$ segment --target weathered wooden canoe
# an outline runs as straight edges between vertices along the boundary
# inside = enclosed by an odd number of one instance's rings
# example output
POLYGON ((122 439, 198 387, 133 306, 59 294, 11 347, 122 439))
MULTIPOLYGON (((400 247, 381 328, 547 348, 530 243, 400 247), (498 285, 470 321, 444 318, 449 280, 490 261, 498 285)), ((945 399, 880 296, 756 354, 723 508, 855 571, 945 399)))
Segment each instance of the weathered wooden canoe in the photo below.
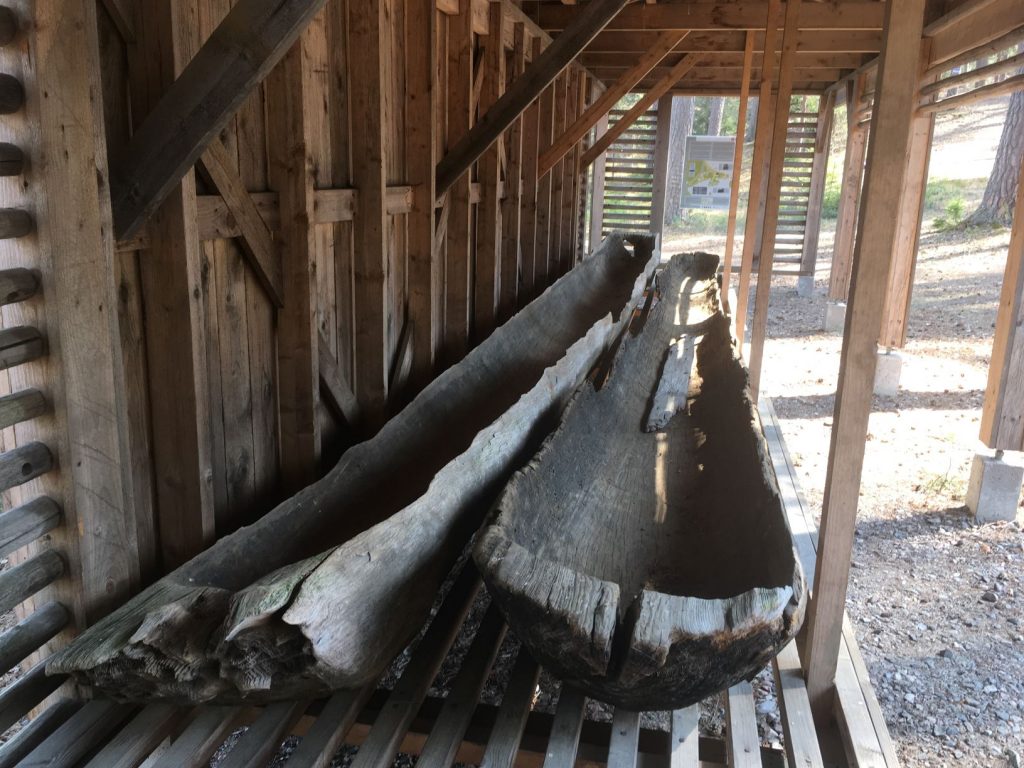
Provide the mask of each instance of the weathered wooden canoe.
POLYGON ((499 500, 493 521, 481 532, 473 553, 489 589, 515 632, 543 665, 594 697, 631 709, 674 709, 691 704, 758 672, 800 628, 807 594, 745 373, 719 302, 716 257, 705 254, 676 255, 656 276, 660 301, 630 326, 609 365, 606 379, 582 383, 564 412, 561 424, 530 463, 514 475, 499 500))
POLYGON ((224 538, 99 622, 49 661, 48 673, 70 673, 120 699, 163 698, 190 701, 228 701, 304 697, 372 681, 426 620, 436 590, 513 470, 534 453, 581 379, 623 327, 658 260, 653 238, 612 236, 585 261, 503 325, 461 362, 438 377, 375 437, 350 449, 326 477, 279 505, 259 522, 224 538))

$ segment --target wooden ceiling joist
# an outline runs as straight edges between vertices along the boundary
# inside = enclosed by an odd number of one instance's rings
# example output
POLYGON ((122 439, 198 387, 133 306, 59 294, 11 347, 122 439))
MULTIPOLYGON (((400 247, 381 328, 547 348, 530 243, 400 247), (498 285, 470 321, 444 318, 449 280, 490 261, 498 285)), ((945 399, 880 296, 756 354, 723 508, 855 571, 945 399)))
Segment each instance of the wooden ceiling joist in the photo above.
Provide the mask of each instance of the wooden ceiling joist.
MULTIPOLYGON (((734 83, 738 91, 742 78, 743 68, 726 68, 702 66, 695 68, 678 82, 683 85, 711 82, 723 83, 734 83)), ((844 69, 812 69, 796 70, 796 78, 803 82, 817 82, 829 85, 844 76, 844 69)), ((637 89, 643 90, 652 85, 669 72, 671 68, 659 66, 651 70, 650 74, 636 84, 637 89)), ((594 75, 602 79, 613 77, 617 74, 616 70, 604 68, 590 68, 594 75)), ((755 79, 761 79, 761 67, 753 70, 755 79)))
POLYGON ((120 240, 130 237, 166 197, 193 165, 253 89, 279 61, 324 4, 326 0, 296 0, 286 3, 275 0, 239 0, 154 107, 111 169, 111 193, 115 233, 120 240))
POLYGON ((628 0, 595 0, 587 6, 587 13, 581 14, 538 56, 479 120, 460 142, 451 149, 438 165, 436 192, 440 196, 454 183, 569 64, 626 4, 628 0))
MULTIPOLYGON (((840 52, 877 54, 881 47, 881 30, 802 30, 799 36, 798 50, 805 53, 811 52, 830 53, 840 52)), ((725 52, 742 53, 745 45, 745 34, 742 30, 694 31, 675 48, 675 52, 725 52)), ((606 52, 619 53, 632 53, 647 50, 657 37, 659 31, 625 31, 607 30, 597 35, 587 48, 586 53, 606 52)), ((754 49, 757 54, 765 50, 763 31, 756 31, 754 49)))
MULTIPOLYGON (((627 31, 681 29, 698 30, 719 30, 723 28, 741 30, 764 30, 768 4, 765 0, 753 2, 719 3, 662 3, 653 5, 639 4, 626 8, 609 24, 609 29, 627 31)), ((885 4, 872 0, 836 0, 826 3, 810 3, 802 8, 798 27, 803 30, 881 30, 884 17, 885 4)), ((539 10, 539 25, 549 32, 563 29, 582 11, 578 9, 552 4, 541 4, 539 10)))
MULTIPOLYGON (((796 55, 795 70, 824 68, 845 69, 855 69, 866 63, 867 57, 863 53, 798 51, 796 55)), ((586 67, 593 70, 608 69, 624 69, 630 65, 629 59, 619 54, 606 52, 586 53, 582 56, 581 63, 586 67)), ((706 66, 735 68, 741 71, 744 65, 744 56, 743 52, 718 51, 705 53, 703 59, 706 66)), ((666 67, 675 65, 685 54, 676 49, 661 59, 660 65, 666 67)), ((762 52, 753 53, 752 65, 755 71, 761 68, 764 57, 762 52)))

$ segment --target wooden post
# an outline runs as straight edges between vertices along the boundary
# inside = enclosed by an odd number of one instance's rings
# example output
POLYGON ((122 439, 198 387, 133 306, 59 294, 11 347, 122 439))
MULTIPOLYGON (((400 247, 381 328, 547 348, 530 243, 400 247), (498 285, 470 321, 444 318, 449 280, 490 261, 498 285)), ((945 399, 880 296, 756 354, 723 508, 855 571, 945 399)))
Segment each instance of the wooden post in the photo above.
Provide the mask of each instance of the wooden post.
POLYGON ((736 335, 741 348, 745 335, 751 271, 757 251, 756 247, 761 216, 764 204, 765 174, 770 156, 776 106, 773 91, 773 82, 778 31, 782 8, 780 0, 768 0, 764 51, 762 63, 756 126, 740 273, 737 292, 737 305, 735 311, 736 335))
MULTIPOLYGON (((907 162, 906 180, 897 215, 898 221, 897 233, 879 344, 888 348, 902 348, 906 345, 907 322, 909 314, 924 208, 935 121, 935 113, 919 114, 914 119, 907 162)), ((922 51, 922 70, 927 61, 927 51, 922 51)))
MULTIPOLYGON (((571 159, 563 157, 553 168, 549 175, 552 179, 551 188, 551 205, 549 221, 549 241, 547 274, 550 282, 560 276, 563 216, 563 200, 566 177, 564 167, 571 159)), ((558 136, 564 131, 567 119, 566 111, 569 103, 569 72, 565 71, 555 81, 554 122, 554 136, 558 136)))
POLYGON ((897 228, 896 212, 902 193, 918 88, 917 78, 905 74, 918 71, 925 0, 904 0, 886 5, 886 21, 878 75, 863 199, 846 321, 824 497, 814 593, 809 607, 805 665, 808 693, 817 720, 824 723, 831 714, 834 678, 840 645, 851 554, 876 365, 877 343, 897 228))
POLYGON ((434 0, 412 0, 405 5, 406 151, 406 177, 413 190, 413 206, 407 218, 408 236, 408 319, 412 327, 412 355, 411 386, 416 392, 430 381, 441 340, 444 272, 442 262, 434 246, 436 225, 435 202, 436 135, 438 98, 434 83, 437 66, 436 33, 438 11, 434 0))
POLYGON ((754 313, 752 318, 750 351, 748 364, 750 387, 755 401, 758 395, 766 334, 780 203, 789 128, 791 94, 799 32, 799 14, 802 0, 787 0, 783 41, 771 147, 767 194, 765 203, 754 313))
POLYGON ((313 227, 314 206, 310 128, 305 115, 314 113, 312 75, 305 48, 310 43, 304 33, 272 73, 267 81, 268 144, 270 148, 268 174, 270 186, 278 192, 281 217, 279 237, 282 256, 285 306, 278 316, 278 353, 281 461, 282 481, 286 492, 295 492, 317 477, 320 439, 317 411, 319 400, 319 341, 316 318, 315 233, 313 227))
MULTIPOLYGON (((520 221, 520 254, 522 285, 517 297, 519 306, 524 304, 534 296, 538 273, 537 269, 538 239, 538 161, 540 142, 540 103, 544 97, 542 93, 527 109, 522 118, 522 195, 520 221)), ((532 59, 540 54, 540 39, 536 36, 533 40, 532 59)))
POLYGON ((0 183, 0 206, 31 206, 35 219, 34 234, 21 240, 0 242, 0 267, 16 301, 3 307, 3 325, 8 328, 30 323, 47 337, 49 356, 18 366, 6 374, 15 393, 4 398, 6 460, 24 456, 17 469, 19 487, 3 495, 10 504, 3 516, 3 553, 14 566, 31 558, 57 568, 54 549, 61 551, 70 577, 35 596, 35 607, 57 599, 73 610, 81 627, 93 622, 121 603, 140 586, 141 558, 151 559, 154 553, 140 549, 139 538, 153 540, 153 520, 132 505, 132 459, 128 439, 126 379, 117 316, 119 284, 109 196, 106 137, 102 102, 96 98, 96 84, 102 76, 95 3, 84 0, 28 0, 10 4, 28 37, 23 45, 0 50, 0 68, 26 83, 26 108, 0 122, 0 139, 19 146, 28 160, 22 177, 0 183), (61 470, 30 479, 55 455, 61 470))
POLYGON ((664 228, 665 206, 668 172, 669 141, 670 135, 672 95, 667 95, 659 98, 657 113, 657 129, 654 154, 654 175, 651 212, 650 231, 661 236, 664 228))
MULTIPOLYGON (((501 266, 499 280, 499 305, 498 322, 502 323, 509 318, 516 309, 521 273, 521 214, 523 203, 523 146, 524 124, 530 113, 530 107, 519 117, 506 133, 505 148, 506 164, 504 178, 505 195, 501 208, 502 239, 501 246, 501 266)), ((525 69, 526 61, 526 36, 525 25, 520 21, 513 26, 512 79, 520 77, 525 69)))
POLYGON ((812 164, 808 206, 806 217, 804 241, 800 270, 803 275, 809 275, 812 281, 815 273, 821 225, 821 215, 826 182, 828 158, 830 153, 835 97, 835 91, 830 91, 820 97, 815 138, 815 152, 812 164))
MULTIPOLYGON (((455 180, 447 193, 447 247, 445 277, 445 325, 444 332, 445 364, 452 364, 461 359, 468 349, 470 322, 470 278, 472 243, 471 239, 473 210, 470 200, 470 180, 468 172, 455 180)), ((459 13, 447 17, 447 96, 448 108, 447 131, 447 146, 452 147, 469 132, 473 118, 474 38, 472 0, 459 0, 459 13)))
MULTIPOLYGON (((563 169, 562 204, 558 257, 558 275, 563 274, 573 266, 575 253, 577 200, 579 172, 579 159, 578 146, 574 145, 573 149, 564 157, 562 165, 563 169)), ((577 66, 571 66, 568 70, 567 98, 565 116, 567 123, 576 119, 580 110, 580 104, 582 72, 577 66)))
MULTIPOLYGON (((592 198, 591 203, 590 247, 591 252, 601 243, 603 231, 603 218, 604 208, 606 155, 602 154, 594 163, 593 168, 592 198)), ((599 136, 608 131, 609 119, 607 113, 598 122, 595 127, 595 135, 599 136)))
MULTIPOLYGON (((1020 374, 1024 363, 1024 194, 1018 193, 1015 206, 1011 237, 999 303, 993 347, 981 419, 981 440, 991 449, 1018 451, 1024 450, 1024 377, 1020 374)), ((1024 161, 1021 162, 1020 177, 1022 185, 1017 189, 1024 189, 1024 161)))
MULTIPOLYGON (((539 179, 538 184, 536 213, 535 266, 535 295, 543 291, 550 281, 551 267, 551 228, 552 212, 554 208, 552 190, 554 177, 558 174, 552 172, 539 179)), ((540 152, 544 151, 554 139, 554 124, 555 108, 560 80, 556 80, 538 96, 539 112, 540 152)))
POLYGON ((847 141, 843 175, 840 194, 829 286, 829 300, 845 302, 848 296, 863 177, 868 138, 868 127, 858 125, 858 115, 864 96, 866 75, 859 75, 847 89, 847 141))
MULTIPOLYGON (((723 300, 728 304, 736 229, 742 165, 744 150, 744 140, 746 128, 754 47, 754 32, 747 31, 745 38, 742 78, 737 121, 736 138, 732 175, 726 241, 723 258, 722 293, 723 300)), ((729 307, 729 311, 735 311, 735 307, 729 307)))
MULTIPOLYGON (((488 336, 494 328, 496 315, 501 254, 501 202, 499 194, 500 173, 499 162, 503 140, 500 135, 480 156, 477 164, 480 187, 480 202, 477 209, 477 243, 474 273, 474 321, 473 338, 477 344, 488 336)), ((501 3, 489 3, 490 20, 481 67, 483 82, 478 109, 481 114, 498 101, 503 93, 505 76, 505 57, 502 31, 503 15, 501 3)))
MULTIPOLYGON (((149 221, 150 249, 139 261, 144 305, 155 494, 164 569, 175 568, 209 545, 215 537, 215 525, 207 359, 207 322, 201 297, 203 284, 194 173, 189 170, 149 221)), ((140 123, 198 48, 197 27, 185 4, 161 2, 152 8, 136 5, 136 33, 140 43, 130 49, 133 116, 140 123)))

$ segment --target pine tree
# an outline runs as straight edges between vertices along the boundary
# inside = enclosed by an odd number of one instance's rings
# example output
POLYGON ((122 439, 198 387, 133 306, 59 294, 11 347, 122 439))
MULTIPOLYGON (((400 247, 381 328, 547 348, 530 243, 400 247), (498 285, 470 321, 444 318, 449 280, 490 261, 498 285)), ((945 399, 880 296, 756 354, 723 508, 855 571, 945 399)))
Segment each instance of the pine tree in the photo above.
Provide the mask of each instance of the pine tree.
POLYGON ((681 213, 684 161, 686 137, 692 132, 694 116, 694 98, 677 96, 672 99, 672 111, 669 144, 668 172, 665 208, 666 221, 670 223, 677 221, 681 213))
POLYGON ((1016 197, 1021 164, 1024 159, 1024 91, 1015 91, 1011 97, 992 172, 990 176, 980 205, 963 223, 967 226, 1010 226, 1016 197))

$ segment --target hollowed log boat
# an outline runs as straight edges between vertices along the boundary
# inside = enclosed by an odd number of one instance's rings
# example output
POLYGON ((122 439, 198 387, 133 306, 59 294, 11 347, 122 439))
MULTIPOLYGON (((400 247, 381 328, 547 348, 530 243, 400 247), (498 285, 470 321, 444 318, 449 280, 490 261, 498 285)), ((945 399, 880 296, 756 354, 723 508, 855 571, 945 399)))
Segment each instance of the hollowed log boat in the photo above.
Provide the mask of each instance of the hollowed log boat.
POLYGON ((356 687, 374 680, 426 620, 438 588, 512 472, 534 453, 580 381, 625 325, 659 258, 653 237, 612 235, 587 260, 565 275, 455 365, 439 376, 373 438, 349 449, 324 478, 287 500, 256 523, 227 536, 87 630, 48 662, 49 673, 69 673, 119 699, 140 700, 159 698, 182 701, 258 701, 315 696, 334 689, 356 687))
POLYGON ((510 480, 474 547, 474 557, 490 592, 516 634, 544 666, 595 698, 635 710, 684 708, 759 671, 800 628, 807 594, 745 371, 720 304, 716 275, 718 258, 707 254, 675 255, 656 277, 660 300, 632 322, 602 375, 583 382, 571 400, 559 425, 533 459, 510 480))

